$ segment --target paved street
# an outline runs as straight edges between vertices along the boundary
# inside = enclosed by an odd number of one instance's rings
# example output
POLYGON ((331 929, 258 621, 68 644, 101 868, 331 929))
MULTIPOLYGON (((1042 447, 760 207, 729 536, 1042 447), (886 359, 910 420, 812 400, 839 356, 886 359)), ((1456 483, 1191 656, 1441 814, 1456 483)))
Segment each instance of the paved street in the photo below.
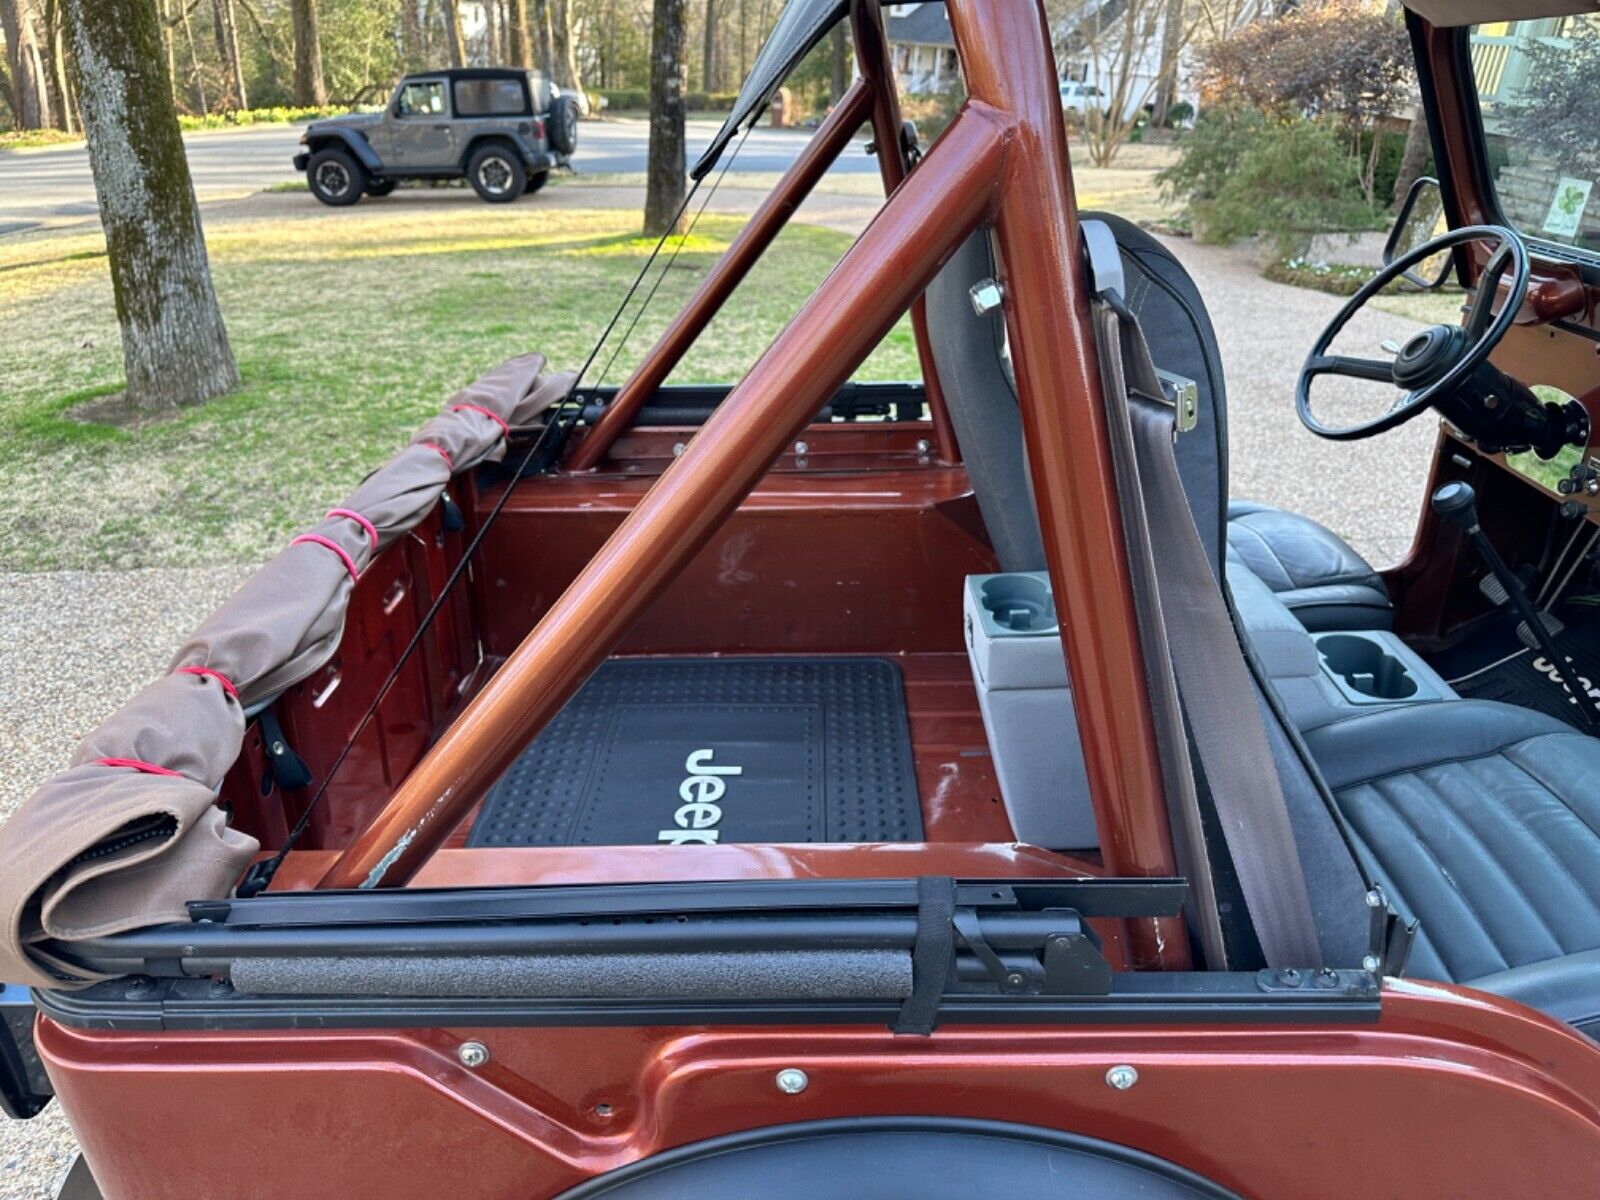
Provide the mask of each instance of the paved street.
MULTIPOLYGON (((92 220, 97 216, 96 197, 86 149, 78 145, 0 154, 0 236, 42 226, 92 220)), ((272 126, 192 133, 184 138, 197 195, 202 203, 237 198, 298 178, 291 165, 304 126, 272 126)), ((644 174, 647 158, 648 124, 640 118, 583 122, 573 167, 581 174, 644 174)), ((787 168, 811 136, 804 130, 776 130, 760 127, 749 136, 729 173, 776 173, 787 168)), ((689 161, 692 165, 720 127, 713 119, 688 122, 689 161)), ((843 156, 833 170, 840 174, 877 173, 876 161, 864 153, 864 148, 843 156)))

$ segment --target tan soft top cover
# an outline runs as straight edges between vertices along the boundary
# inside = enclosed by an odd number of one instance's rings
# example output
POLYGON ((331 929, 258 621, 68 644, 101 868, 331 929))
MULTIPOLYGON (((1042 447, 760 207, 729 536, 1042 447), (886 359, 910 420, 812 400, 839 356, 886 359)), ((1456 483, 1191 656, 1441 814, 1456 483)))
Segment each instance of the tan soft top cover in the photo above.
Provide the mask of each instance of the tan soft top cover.
MULTIPOLYGON (((70 768, 46 783, 0 828, 0 980, 45 988, 95 982, 47 955, 40 942, 100 936, 187 917, 185 901, 227 896, 260 847, 256 840, 231 828, 213 800, 242 747, 246 710, 307 677, 332 657, 342 637, 353 580, 343 556, 322 541, 291 544, 246 581, 180 648, 166 676, 153 682, 77 747, 70 768), (202 667, 232 682, 236 699, 216 676, 185 672, 202 667)), ((367 478, 339 507, 363 515, 377 533, 377 546, 359 521, 328 516, 309 533, 341 549, 358 571, 427 514, 455 473, 503 458, 506 444, 501 425, 479 409, 493 413, 513 428, 528 426, 569 391, 572 376, 544 373, 544 356, 531 354, 511 360, 457 394, 390 462, 367 478)))
POLYGON ((1448 27, 1507 20, 1534 19, 1600 11, 1600 3, 1576 3, 1570 0, 1463 0, 1407 0, 1407 6, 1436 26, 1448 27))

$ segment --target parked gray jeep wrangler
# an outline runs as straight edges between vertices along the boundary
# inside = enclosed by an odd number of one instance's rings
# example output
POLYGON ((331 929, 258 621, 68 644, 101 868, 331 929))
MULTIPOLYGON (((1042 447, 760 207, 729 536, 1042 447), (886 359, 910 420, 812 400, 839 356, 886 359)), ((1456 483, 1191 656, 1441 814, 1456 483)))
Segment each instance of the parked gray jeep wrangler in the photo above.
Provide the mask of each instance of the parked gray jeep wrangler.
POLYGON ((567 165, 577 145, 577 98, 563 94, 538 71, 497 68, 462 68, 407 76, 400 81, 385 111, 312 122, 300 139, 305 148, 294 157, 295 170, 305 172, 311 193, 326 205, 352 205, 364 195, 387 196, 403 178, 466 178, 483 201, 509 202, 544 185, 552 168, 567 165))

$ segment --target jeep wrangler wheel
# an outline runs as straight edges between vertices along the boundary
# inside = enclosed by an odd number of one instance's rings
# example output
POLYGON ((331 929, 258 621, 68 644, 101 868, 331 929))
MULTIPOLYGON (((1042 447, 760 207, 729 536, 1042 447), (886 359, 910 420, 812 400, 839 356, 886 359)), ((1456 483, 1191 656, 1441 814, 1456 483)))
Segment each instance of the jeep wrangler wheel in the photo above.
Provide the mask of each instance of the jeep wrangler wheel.
POLYGON ((395 179, 382 179, 368 182, 365 188, 366 195, 374 197, 384 197, 395 191, 399 181, 395 179))
POLYGON ((563 95, 552 101, 546 121, 547 136, 551 147, 559 154, 570 155, 575 152, 578 138, 578 105, 573 97, 563 95))
POLYGON ((351 155, 341 149, 329 148, 315 153, 307 165, 306 175, 311 192, 319 201, 331 206, 346 206, 354 204, 361 198, 366 183, 364 171, 351 155))
POLYGON ((480 198, 491 203, 502 203, 516 200, 526 188, 526 173, 515 151, 504 144, 492 143, 474 151, 468 164, 468 179, 480 198))

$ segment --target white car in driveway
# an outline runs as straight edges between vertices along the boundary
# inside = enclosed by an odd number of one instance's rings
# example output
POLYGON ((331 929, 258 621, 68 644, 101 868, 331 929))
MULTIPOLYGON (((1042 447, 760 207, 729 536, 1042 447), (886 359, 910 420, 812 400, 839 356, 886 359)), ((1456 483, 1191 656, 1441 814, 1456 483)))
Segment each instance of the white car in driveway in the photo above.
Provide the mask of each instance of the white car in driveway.
POLYGON ((1063 112, 1081 117, 1087 116, 1092 111, 1104 113, 1107 106, 1106 98, 1099 88, 1095 85, 1073 80, 1062 80, 1059 86, 1060 99, 1063 112))

